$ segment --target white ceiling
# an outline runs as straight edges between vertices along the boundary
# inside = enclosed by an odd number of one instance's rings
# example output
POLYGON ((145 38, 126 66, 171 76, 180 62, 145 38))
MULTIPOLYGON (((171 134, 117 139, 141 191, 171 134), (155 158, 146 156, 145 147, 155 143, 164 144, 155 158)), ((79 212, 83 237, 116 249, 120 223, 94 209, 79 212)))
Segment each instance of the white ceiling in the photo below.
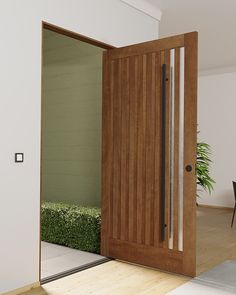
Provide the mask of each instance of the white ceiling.
POLYGON ((190 31, 199 31, 199 71, 213 71, 218 70, 221 68, 236 68, 236 0, 153 0, 144 0, 147 2, 158 7, 162 10, 162 16, 160 24, 160 37, 163 37, 190 31))

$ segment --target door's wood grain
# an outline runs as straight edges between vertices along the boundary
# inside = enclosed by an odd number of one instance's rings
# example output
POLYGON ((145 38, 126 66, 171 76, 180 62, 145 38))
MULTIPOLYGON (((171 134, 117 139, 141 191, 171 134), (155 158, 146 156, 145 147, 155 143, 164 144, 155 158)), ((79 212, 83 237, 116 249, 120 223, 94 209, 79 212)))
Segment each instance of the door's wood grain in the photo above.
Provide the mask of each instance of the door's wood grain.
POLYGON ((159 52, 165 50, 167 50, 173 48, 183 47, 184 45, 184 34, 174 36, 157 40, 150 41, 138 44, 128 46, 120 48, 109 50, 110 55, 112 59, 118 59, 126 57, 137 56, 154 52, 159 52))
POLYGON ((174 173, 176 177, 178 170, 178 147, 179 113, 178 107, 179 91, 179 47, 185 46, 185 80, 184 139, 185 145, 184 164, 195 165, 196 141, 196 48, 197 44, 196 33, 192 33, 108 51, 105 56, 104 64, 103 123, 103 185, 102 218, 102 255, 159 268, 188 275, 195 275, 195 234, 195 203, 196 181, 194 171, 184 175, 184 251, 178 251, 178 176, 174 182, 174 192, 173 215, 169 214, 170 174, 170 49, 175 47, 175 96, 176 102, 175 106, 174 149, 174 173), (164 176, 161 167, 162 154, 161 145, 162 124, 161 103, 161 70, 164 63, 166 64, 166 122, 165 130, 166 134, 165 167, 165 211, 166 235, 164 243, 160 238, 161 182, 164 176), (169 238, 170 218, 173 218, 174 249, 169 249, 169 238))
POLYGON ((138 106, 138 61, 137 57, 131 57, 130 62, 130 68, 129 72, 130 76, 130 101, 131 99, 129 110, 129 121, 130 119, 129 134, 130 141, 129 146, 130 150, 129 155, 129 200, 128 209, 129 207, 128 232, 129 230, 128 239, 132 242, 137 242, 137 172, 136 174, 137 168, 137 142, 138 106))
MULTIPOLYGON (((113 179, 112 184, 113 191, 111 196, 108 196, 108 200, 112 199, 113 206, 112 219, 109 221, 112 223, 113 231, 113 237, 120 239, 120 228, 121 218, 120 214, 121 206, 121 201, 120 197, 121 191, 121 120, 122 112, 121 105, 122 107, 121 100, 121 60, 116 60, 118 61, 113 61, 113 72, 111 72, 111 78, 113 87, 111 91, 113 98, 113 126, 112 130, 113 134, 113 159, 111 159, 113 167, 112 172, 113 179)), ((107 179, 103 180, 107 182, 107 179)))
POLYGON ((161 55, 156 52, 155 67, 155 92, 156 90, 155 97, 155 129, 154 160, 154 206, 154 247, 160 247, 160 206, 160 202, 161 194, 160 196, 161 186, 161 176, 162 178, 161 171, 161 100, 159 99, 161 95, 161 77, 160 73, 161 65, 161 55))
POLYGON ((184 168, 187 164, 192 166, 192 171, 188 173, 185 169, 184 176, 184 214, 183 218, 184 226, 183 238, 184 244, 184 251, 183 266, 186 273, 194 277, 196 273, 196 176, 195 171, 196 159, 197 137, 197 69, 198 65, 197 58, 197 43, 198 33, 189 33, 184 36, 185 52, 185 74, 184 97, 185 95, 184 104, 184 168))
POLYGON ((144 167, 144 161, 143 157, 145 150, 145 115, 146 97, 147 96, 143 95, 144 91, 144 85, 143 80, 146 74, 145 71, 145 64, 144 66, 145 61, 144 58, 141 54, 138 58, 138 114, 137 145, 137 184, 137 243, 142 244, 144 240, 143 223, 143 179, 145 174, 144 167))
POLYGON ((110 210, 112 210, 113 206, 111 206, 113 189, 113 180, 112 176, 113 166, 112 162, 113 158, 113 94, 109 95, 110 93, 110 84, 112 85, 109 80, 110 74, 108 59, 107 52, 103 52, 103 87, 102 116, 102 208, 101 215, 102 213, 101 232, 101 252, 105 253, 109 253, 109 242, 107 238, 107 234, 108 232, 112 234, 113 230, 113 226, 110 226, 109 220, 110 218, 110 210))
POLYGON ((128 216, 129 194, 129 163, 128 159, 129 159, 130 148, 129 143, 130 139, 129 132, 129 98, 130 100, 129 93, 129 59, 125 58, 121 60, 121 98, 122 96, 121 103, 121 124, 120 128, 121 132, 121 155, 120 164, 121 190, 119 198, 121 203, 120 208, 120 222, 121 226, 120 231, 120 240, 127 240, 128 234, 128 226, 127 228, 128 220, 128 216))

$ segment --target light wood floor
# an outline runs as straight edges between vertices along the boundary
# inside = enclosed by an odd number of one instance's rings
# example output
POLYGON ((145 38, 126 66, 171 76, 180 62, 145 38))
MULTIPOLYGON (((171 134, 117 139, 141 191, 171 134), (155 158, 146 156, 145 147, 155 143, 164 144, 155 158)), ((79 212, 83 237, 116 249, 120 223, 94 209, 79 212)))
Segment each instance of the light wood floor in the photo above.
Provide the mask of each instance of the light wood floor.
POLYGON ((133 265, 117 261, 112 261, 87 270, 44 285, 40 288, 24 294, 27 295, 81 295, 148 295, 160 295, 165 294, 169 291, 181 285, 188 280, 187 278, 158 271, 133 265))
MULTIPOLYGON (((44 285, 42 287, 26 293, 24 295, 111 295, 163 295, 176 288, 189 280, 188 278, 129 264, 117 261, 112 261, 93 268, 44 285)), ((220 209, 198 208, 198 228, 197 235, 198 239, 197 252, 197 270, 198 274, 209 269, 214 266, 228 259, 236 259, 236 222, 235 225, 235 230, 230 228, 230 222, 232 211, 220 209)))

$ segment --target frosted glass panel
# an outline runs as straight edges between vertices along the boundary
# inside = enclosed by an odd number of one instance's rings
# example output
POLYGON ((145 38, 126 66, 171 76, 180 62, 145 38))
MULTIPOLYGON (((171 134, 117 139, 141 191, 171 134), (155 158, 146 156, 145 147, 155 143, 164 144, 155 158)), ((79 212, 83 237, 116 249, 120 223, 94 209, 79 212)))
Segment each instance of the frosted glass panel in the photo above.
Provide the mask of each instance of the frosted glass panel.
POLYGON ((174 69, 175 63, 175 50, 173 49, 171 50, 170 51, 170 146, 170 151, 169 149, 170 155, 170 182, 169 209, 169 249, 173 249, 173 202, 174 194, 173 196, 174 188, 174 105, 175 101, 174 94, 174 83, 175 83, 174 79, 175 67, 174 69))
POLYGON ((184 169, 183 165, 184 157, 184 54, 185 56, 184 48, 180 48, 180 83, 179 104, 179 214, 178 235, 178 250, 183 251, 183 218, 184 196, 184 190, 183 192, 184 186, 184 174, 183 176, 184 169))

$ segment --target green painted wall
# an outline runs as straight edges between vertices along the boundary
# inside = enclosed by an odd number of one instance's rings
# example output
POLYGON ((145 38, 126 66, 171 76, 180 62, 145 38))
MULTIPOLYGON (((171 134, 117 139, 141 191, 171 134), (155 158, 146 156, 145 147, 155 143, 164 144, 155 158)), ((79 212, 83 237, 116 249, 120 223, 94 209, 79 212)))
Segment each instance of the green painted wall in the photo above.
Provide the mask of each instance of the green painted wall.
POLYGON ((44 30, 43 69, 42 128, 42 195, 44 200, 53 201, 59 201, 89 206, 100 206, 101 180, 101 105, 102 67, 102 49, 49 31, 44 30))

